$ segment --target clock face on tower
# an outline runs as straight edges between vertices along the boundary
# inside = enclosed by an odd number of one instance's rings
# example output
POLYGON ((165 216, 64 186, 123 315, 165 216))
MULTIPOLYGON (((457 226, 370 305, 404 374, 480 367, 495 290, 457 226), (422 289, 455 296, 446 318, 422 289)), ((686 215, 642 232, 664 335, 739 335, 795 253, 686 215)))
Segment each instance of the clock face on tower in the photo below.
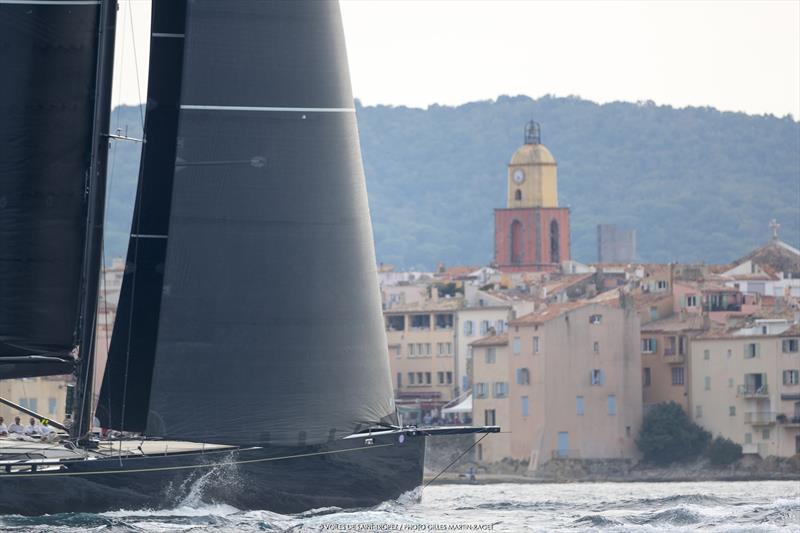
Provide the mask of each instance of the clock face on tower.
POLYGON ((524 171, 521 169, 516 169, 513 173, 512 177, 513 181, 517 184, 520 184, 524 181, 525 177, 524 171))

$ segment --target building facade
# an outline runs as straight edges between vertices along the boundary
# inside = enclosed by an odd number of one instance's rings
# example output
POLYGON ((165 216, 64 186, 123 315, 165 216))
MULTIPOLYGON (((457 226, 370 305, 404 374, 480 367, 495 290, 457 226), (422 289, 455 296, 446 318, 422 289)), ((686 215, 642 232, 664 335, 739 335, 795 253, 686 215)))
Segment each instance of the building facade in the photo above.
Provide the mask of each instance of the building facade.
POLYGON ((800 326, 777 320, 767 321, 757 319, 752 326, 723 332, 710 332, 693 340, 690 354, 693 373, 691 384, 691 415, 694 421, 716 436, 720 435, 742 445, 743 453, 787 457, 800 452, 800 326))

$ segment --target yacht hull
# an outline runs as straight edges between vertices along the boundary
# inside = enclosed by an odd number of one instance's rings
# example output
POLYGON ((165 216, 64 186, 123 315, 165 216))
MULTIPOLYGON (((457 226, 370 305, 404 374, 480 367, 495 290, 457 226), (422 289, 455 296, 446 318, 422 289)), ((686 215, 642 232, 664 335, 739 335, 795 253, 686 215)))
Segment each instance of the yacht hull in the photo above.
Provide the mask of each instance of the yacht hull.
POLYGON ((183 504, 194 504, 201 501, 227 504, 242 510, 263 509, 284 514, 331 506, 346 508, 365 507, 396 498, 421 485, 424 465, 425 435, 390 435, 344 439, 320 445, 283 447, 271 446, 132 457, 115 456, 86 460, 60 461, 57 468, 42 465, 34 472, 9 467, 0 472, 0 514, 38 515, 71 512, 100 512, 117 510, 173 508, 183 504))

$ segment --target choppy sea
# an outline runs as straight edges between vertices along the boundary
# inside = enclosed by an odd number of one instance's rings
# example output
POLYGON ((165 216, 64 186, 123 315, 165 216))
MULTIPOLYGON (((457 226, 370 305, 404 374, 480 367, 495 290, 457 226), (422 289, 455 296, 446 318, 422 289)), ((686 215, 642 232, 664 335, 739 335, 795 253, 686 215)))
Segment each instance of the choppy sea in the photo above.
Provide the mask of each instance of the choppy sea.
POLYGON ((244 511, 228 506, 205 503, 195 496, 172 510, 121 510, 98 514, 71 513, 38 517, 0 516, 0 530, 34 532, 78 532, 91 531, 114 532, 140 532, 355 531, 556 531, 691 531, 697 529, 731 532, 787 530, 800 532, 800 482, 697 482, 692 483, 603 483, 547 484, 438 485, 427 487, 422 493, 408 494, 396 501, 387 502, 372 508, 353 510, 326 508, 295 515, 276 514, 268 510, 244 511))

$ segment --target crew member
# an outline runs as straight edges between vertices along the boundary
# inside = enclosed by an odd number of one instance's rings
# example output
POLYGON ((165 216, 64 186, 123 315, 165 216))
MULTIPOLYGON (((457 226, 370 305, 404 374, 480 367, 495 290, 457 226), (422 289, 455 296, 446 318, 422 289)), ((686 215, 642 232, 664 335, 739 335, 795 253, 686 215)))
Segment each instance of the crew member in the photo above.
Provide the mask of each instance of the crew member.
POLYGON ((15 422, 9 426, 8 430, 9 434, 13 434, 22 435, 25 431, 24 427, 20 423, 20 417, 15 417, 15 422))
POLYGON ((30 418, 29 422, 30 422, 28 426, 26 426, 24 431, 25 435, 31 436, 36 435, 41 435, 40 429, 35 418, 30 418))
POLYGON ((7 436, 8 434, 8 429, 4 422, 4 418, 0 415, 0 436, 7 436))

